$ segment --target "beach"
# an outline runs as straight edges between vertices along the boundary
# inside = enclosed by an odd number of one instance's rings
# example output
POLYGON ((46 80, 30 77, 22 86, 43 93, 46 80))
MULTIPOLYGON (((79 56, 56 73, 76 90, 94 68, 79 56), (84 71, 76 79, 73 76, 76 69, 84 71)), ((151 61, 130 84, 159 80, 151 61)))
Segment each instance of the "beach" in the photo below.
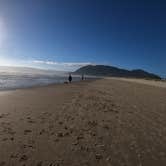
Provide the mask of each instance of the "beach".
POLYGON ((166 166, 166 89, 165 82, 153 81, 144 81, 128 79, 122 79, 106 78, 104 79, 92 80, 88 81, 76 82, 69 84, 60 84, 16 90, 0 92, 0 166, 166 166))

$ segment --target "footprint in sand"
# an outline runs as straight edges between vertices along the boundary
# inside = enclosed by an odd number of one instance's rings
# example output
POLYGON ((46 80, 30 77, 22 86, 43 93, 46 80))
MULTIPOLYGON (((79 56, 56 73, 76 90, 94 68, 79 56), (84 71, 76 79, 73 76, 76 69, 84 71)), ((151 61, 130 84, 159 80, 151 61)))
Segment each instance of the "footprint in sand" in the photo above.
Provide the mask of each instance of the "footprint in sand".
POLYGON ((11 137, 10 140, 13 141, 14 141, 14 137, 11 137))
POLYGON ((61 125, 64 123, 61 121, 57 122, 61 125))
POLYGON ((10 158, 13 159, 14 159, 18 158, 18 154, 11 154, 10 158))
POLYGON ((95 155, 96 160, 100 160, 104 157, 100 154, 95 154, 95 155))
POLYGON ((98 125, 97 121, 93 120, 94 121, 88 121, 88 125, 94 127, 98 125))
POLYGON ((7 117, 9 114, 10 113, 5 113, 7 114, 2 114, 0 115, 0 119, 3 118, 7 117))
POLYGON ((62 164, 63 160, 59 160, 61 161, 55 161, 54 163, 50 163, 48 166, 58 166, 62 164))
POLYGON ((29 158, 25 155, 22 155, 19 161, 22 162, 29 160, 27 159, 29 158))
POLYGON ((29 129, 25 130, 24 131, 24 135, 28 135, 27 134, 32 132, 32 130, 27 130, 29 129))
POLYGON ((39 135, 43 135, 41 134, 46 133, 46 131, 47 130, 43 129, 39 132, 39 135))
POLYGON ((6 164, 3 160, 1 163, 0 161, 0 166, 5 166, 6 164))
POLYGON ((13 135, 17 132, 13 131, 13 130, 10 126, 11 124, 6 122, 2 122, 1 125, 3 129, 3 132, 11 135, 13 135))
POLYGON ((34 119, 33 121, 32 119, 29 115, 27 118, 28 121, 26 122, 31 123, 35 123, 34 119))
POLYGON ((41 161, 39 162, 38 162, 36 166, 42 166, 43 164, 43 162, 41 161))
POLYGON ((110 128, 108 124, 104 124, 103 127, 104 129, 109 130, 109 128, 110 128))
POLYGON ((7 141, 9 139, 7 138, 3 138, 2 141, 7 141))
POLYGON ((31 144, 25 144, 21 146, 21 149, 27 149, 28 148, 35 149, 35 147, 31 144))
POLYGON ((27 120, 29 121, 27 122, 32 124, 36 122, 32 120, 27 120))
POLYGON ((47 116, 52 116, 52 113, 46 112, 42 112, 42 115, 47 116))

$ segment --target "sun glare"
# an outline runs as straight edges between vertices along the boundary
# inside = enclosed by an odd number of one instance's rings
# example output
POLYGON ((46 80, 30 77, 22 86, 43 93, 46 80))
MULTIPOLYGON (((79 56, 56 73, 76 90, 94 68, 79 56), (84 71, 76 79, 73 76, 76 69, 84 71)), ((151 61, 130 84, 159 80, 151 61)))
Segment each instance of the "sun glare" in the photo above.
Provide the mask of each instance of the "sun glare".
POLYGON ((0 66, 12 66, 13 65, 11 61, 12 60, 8 60, 6 59, 0 58, 0 66))

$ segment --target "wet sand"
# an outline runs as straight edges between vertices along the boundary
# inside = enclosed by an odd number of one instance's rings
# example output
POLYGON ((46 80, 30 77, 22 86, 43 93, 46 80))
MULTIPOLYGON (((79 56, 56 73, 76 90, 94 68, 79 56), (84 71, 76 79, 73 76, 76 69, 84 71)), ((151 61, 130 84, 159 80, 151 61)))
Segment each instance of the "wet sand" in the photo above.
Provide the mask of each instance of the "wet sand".
POLYGON ((45 87, 34 88, 12 91, 0 92, 0 166, 166 166, 166 88, 162 87, 153 86, 145 84, 115 79, 101 79, 103 80, 81 82, 69 84, 57 85, 53 85, 45 87))

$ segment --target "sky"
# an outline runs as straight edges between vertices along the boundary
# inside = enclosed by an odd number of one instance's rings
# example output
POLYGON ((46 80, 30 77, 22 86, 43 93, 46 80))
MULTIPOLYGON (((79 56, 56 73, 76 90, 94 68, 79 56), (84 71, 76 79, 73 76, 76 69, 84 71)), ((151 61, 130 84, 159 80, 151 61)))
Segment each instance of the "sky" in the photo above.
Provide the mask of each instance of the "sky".
POLYGON ((162 0, 88 0, 0 0, 0 65, 14 66, 26 66, 60 70, 74 70, 84 65, 93 64, 100 64, 116 66, 121 68, 130 69, 136 69, 141 68, 150 72, 153 72, 166 77, 166 1, 162 0))

